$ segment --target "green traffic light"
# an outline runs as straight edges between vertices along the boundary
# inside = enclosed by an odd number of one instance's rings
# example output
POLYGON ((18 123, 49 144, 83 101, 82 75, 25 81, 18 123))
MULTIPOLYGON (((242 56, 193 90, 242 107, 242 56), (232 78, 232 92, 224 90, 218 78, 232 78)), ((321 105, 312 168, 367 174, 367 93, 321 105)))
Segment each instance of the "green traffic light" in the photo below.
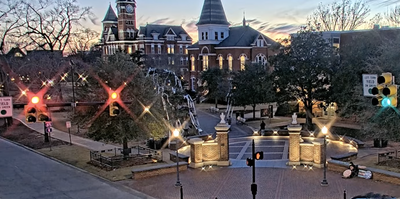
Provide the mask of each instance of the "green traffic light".
POLYGON ((381 102, 383 107, 387 107, 391 105, 391 100, 388 98, 384 98, 384 100, 383 98, 381 102))

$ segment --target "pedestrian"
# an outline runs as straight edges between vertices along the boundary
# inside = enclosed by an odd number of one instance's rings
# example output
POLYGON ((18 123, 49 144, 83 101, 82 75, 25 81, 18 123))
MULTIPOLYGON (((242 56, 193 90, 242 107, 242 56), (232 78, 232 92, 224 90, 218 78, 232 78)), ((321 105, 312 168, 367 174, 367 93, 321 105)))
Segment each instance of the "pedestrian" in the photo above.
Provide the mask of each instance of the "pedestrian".
POLYGON ((262 121, 260 125, 260 130, 265 130, 265 127, 266 125, 264 121, 262 121))

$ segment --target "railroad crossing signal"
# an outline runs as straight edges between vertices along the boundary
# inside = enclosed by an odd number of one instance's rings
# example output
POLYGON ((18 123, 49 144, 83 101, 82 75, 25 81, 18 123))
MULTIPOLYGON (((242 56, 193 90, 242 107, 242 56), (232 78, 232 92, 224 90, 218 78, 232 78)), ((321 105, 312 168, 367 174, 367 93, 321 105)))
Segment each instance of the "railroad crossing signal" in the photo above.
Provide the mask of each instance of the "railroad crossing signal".
POLYGON ((372 94, 376 96, 372 99, 372 104, 377 106, 390 107, 397 107, 397 85, 394 84, 394 76, 390 73, 382 73, 382 75, 378 77, 377 81, 378 85, 372 89, 372 94))

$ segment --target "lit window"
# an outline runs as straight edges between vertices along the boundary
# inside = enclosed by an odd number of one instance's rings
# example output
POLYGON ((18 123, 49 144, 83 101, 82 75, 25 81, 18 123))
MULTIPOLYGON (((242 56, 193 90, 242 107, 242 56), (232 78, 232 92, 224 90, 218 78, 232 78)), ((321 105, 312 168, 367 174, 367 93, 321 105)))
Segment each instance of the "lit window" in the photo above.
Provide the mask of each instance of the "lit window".
POLYGON ((228 67, 231 72, 233 69, 233 59, 231 55, 229 55, 228 58, 228 67))
POLYGON ((240 69, 242 70, 245 70, 245 66, 246 56, 245 55, 241 55, 240 58, 240 67, 241 65, 240 69))
POLYGON ((188 45, 186 45, 185 52, 185 54, 188 54, 188 45))
POLYGON ((168 65, 171 65, 171 57, 168 57, 168 65))
POLYGON ((128 54, 132 54, 132 47, 133 46, 129 45, 128 50, 128 54))
POLYGON ((174 54, 174 45, 168 45, 167 53, 170 54, 174 54))
POLYGON ((195 71, 195 57, 193 56, 191 56, 191 71, 195 71))
POLYGON ((218 60, 219 58, 219 68, 222 69, 223 69, 223 59, 222 55, 219 55, 218 60))
POLYGON ((204 71, 208 70, 208 63, 209 65, 208 60, 208 55, 203 55, 203 69, 204 71))
POLYGON ((154 44, 151 44, 151 54, 154 54, 155 52, 155 48, 154 44))

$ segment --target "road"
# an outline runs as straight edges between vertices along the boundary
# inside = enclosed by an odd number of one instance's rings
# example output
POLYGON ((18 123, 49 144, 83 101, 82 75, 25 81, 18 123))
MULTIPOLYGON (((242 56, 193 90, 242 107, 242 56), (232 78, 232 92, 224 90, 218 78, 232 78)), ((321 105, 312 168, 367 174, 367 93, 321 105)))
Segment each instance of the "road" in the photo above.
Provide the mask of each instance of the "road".
POLYGON ((24 148, 10 143, 0 138, 0 199, 90 199, 94 198, 99 199, 124 199, 128 198, 133 199, 147 198, 144 194, 138 192, 124 187, 116 185, 77 169, 59 162, 55 161, 24 148))
MULTIPOLYGON (((216 113, 211 113, 205 110, 197 110, 197 113, 201 129, 206 133, 209 134, 213 134, 215 137, 215 127, 220 121, 220 115, 216 113)), ((236 124, 236 120, 232 118, 231 129, 231 130, 229 134, 229 138, 234 138, 250 136, 253 133, 251 129, 244 125, 240 125, 236 124)))

